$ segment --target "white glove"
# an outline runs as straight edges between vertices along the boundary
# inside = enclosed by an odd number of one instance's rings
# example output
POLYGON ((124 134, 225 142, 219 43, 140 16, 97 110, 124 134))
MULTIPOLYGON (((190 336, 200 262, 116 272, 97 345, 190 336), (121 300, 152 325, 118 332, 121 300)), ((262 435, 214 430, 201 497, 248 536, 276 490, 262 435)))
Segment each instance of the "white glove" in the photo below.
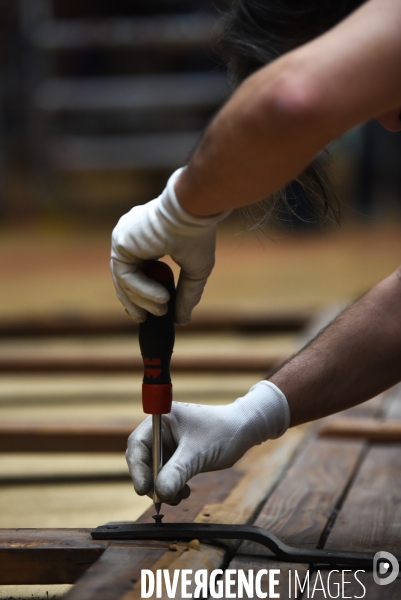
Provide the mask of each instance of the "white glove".
POLYGON ((189 322, 193 308, 199 302, 205 285, 214 265, 216 230, 217 223, 228 215, 229 211, 210 217, 197 217, 189 214, 181 207, 174 191, 175 182, 183 169, 179 169, 171 176, 163 193, 157 198, 144 205, 136 206, 121 218, 115 228, 112 235, 111 270, 118 297, 129 315, 137 322, 143 322, 146 318, 146 310, 155 315, 163 315, 167 312, 168 293, 164 287, 145 276, 140 269, 143 261, 169 255, 181 268, 177 289, 176 306, 176 323, 183 325, 189 322))
MULTIPOLYGON (((162 501, 174 505, 190 495, 190 491, 186 482, 198 473, 231 467, 251 447, 268 439, 274 439, 284 434, 290 424, 290 410, 285 396, 277 386, 267 381, 261 381, 252 387, 248 393, 231 404, 222 406, 210 406, 173 402, 172 412, 162 417, 163 453, 163 466, 157 478, 156 491, 162 501)), ((153 495, 152 454, 152 420, 149 416, 129 437, 126 457, 136 492, 140 495, 153 495)))

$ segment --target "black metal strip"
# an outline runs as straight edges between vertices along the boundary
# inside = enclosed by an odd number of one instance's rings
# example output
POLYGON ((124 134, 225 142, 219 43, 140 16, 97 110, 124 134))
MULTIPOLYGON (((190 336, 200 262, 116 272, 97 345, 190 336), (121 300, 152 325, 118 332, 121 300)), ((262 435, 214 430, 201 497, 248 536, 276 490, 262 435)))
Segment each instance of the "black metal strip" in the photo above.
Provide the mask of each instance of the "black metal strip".
POLYGON ((214 524, 204 523, 164 523, 158 527, 154 524, 123 524, 114 523, 101 526, 91 532, 92 539, 123 540, 148 540, 169 541, 198 539, 199 540, 227 539, 246 540, 258 543, 271 550, 277 559, 288 562, 324 565, 350 566, 367 570, 372 570, 374 553, 336 551, 320 549, 315 550, 295 548, 286 545, 272 534, 257 526, 247 525, 214 524))

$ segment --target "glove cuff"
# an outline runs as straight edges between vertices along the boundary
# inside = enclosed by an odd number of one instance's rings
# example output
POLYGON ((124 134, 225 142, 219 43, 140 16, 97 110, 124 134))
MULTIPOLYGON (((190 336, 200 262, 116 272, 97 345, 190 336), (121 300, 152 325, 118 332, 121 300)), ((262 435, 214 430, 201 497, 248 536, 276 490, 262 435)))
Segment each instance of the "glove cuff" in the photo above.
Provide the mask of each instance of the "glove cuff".
POLYGON ((271 439, 275 439, 281 437, 287 430, 290 424, 290 409, 286 398, 282 391, 273 383, 265 380, 255 384, 249 391, 246 396, 236 401, 244 402, 244 412, 252 415, 249 421, 254 436, 258 439, 258 443, 271 439))
POLYGON ((192 215, 182 208, 175 191, 175 184, 177 179, 186 168, 187 167, 181 167, 174 172, 170 177, 167 183, 166 188, 161 197, 161 201, 162 209, 166 217, 174 220, 176 224, 187 226, 204 227, 208 227, 213 226, 227 217, 231 212, 230 210, 208 217, 203 217, 192 215))

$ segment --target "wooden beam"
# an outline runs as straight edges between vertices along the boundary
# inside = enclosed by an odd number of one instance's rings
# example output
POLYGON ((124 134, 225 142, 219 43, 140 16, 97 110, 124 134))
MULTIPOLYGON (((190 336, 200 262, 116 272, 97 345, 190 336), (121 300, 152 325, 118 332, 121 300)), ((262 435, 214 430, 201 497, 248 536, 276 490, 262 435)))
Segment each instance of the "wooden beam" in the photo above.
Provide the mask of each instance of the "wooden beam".
MULTIPOLYGON (((35 356, 30 353, 26 357, 22 354, 14 357, 1 356, 0 361, 0 373, 71 373, 130 373, 143 371, 143 366, 141 358, 137 356, 128 357, 122 356, 117 357, 110 355, 109 357, 97 356, 76 357, 72 356, 35 356)), ((288 358, 284 355, 268 355, 264 356, 235 356, 204 357, 192 356, 174 357, 174 363, 173 367, 175 373, 257 373, 262 375, 288 358)))
POLYGON ((0 529, 0 585, 74 583, 86 570, 89 566, 98 560, 108 546, 107 542, 92 540, 89 529, 0 529))
POLYGON ((397 422, 380 421, 376 419, 335 419, 325 422, 319 430, 319 437, 332 437, 350 439, 365 439, 371 442, 401 442, 401 421, 397 422))
MULTIPOLYGON (((0 321, 0 337, 43 337, 87 335, 97 337, 107 335, 135 335, 138 331, 138 326, 122 312, 121 317, 102 316, 102 318, 84 314, 63 315, 51 317, 28 317, 15 320, 0 321)), ((177 328, 177 335, 213 332, 265 333, 299 331, 309 322, 313 315, 313 311, 303 310, 299 311, 267 313, 241 314, 235 312, 215 313, 195 315, 189 324, 182 328, 177 328)))
MULTIPOLYGON (((108 542, 91 540, 90 529, 0 529, 0 584, 36 584, 73 583, 98 559, 109 546, 108 542)), ((241 478, 242 472, 234 467, 229 470, 198 475, 191 481, 192 495, 188 500, 177 507, 162 506, 166 520, 187 522, 192 521, 206 501, 211 499, 217 502, 224 499, 228 492, 241 478)), ((140 548, 140 555, 146 548, 163 550, 149 559, 147 564, 152 565, 169 547, 167 543, 128 542, 121 545, 125 548, 140 548)), ((150 522, 155 509, 151 508, 143 514, 139 521, 150 522)), ((85 590, 87 581, 89 590, 93 589, 92 574, 88 573, 88 580, 84 577, 82 585, 85 590)), ((130 563, 125 563, 128 568, 126 581, 133 585, 130 563)), ((112 518, 112 507, 110 507, 110 517, 112 518)), ((124 573, 120 572, 120 576, 124 579, 124 573)), ((114 570, 110 577, 115 578, 114 570)))
MULTIPOLYGON (((287 544, 306 548, 311 547, 316 548, 325 529, 365 450, 363 442, 338 442, 331 440, 320 440, 312 439, 302 450, 258 515, 255 524, 270 531, 287 544)), ((271 555, 269 551, 255 544, 244 542, 241 546, 240 553, 271 555)))
POLYGON ((167 554, 174 558, 176 554, 166 547, 164 550, 147 547, 140 548, 122 544, 111 544, 97 562, 91 566, 81 579, 63 598, 70 600, 82 600, 92 598, 98 600, 109 600, 122 599, 141 578, 141 569, 148 568, 149 564, 153 564, 167 554))
POLYGON ((0 427, 0 452, 27 453, 27 452, 44 453, 54 452, 69 453, 83 452, 104 453, 110 452, 125 453, 128 437, 139 423, 133 422, 122 425, 113 423, 107 424, 78 424, 19 422, 1 422, 0 427))
MULTIPOLYGON (((29 585, 75 583, 86 571, 90 566, 98 561, 105 551, 115 546, 107 541, 93 540, 90 534, 91 529, 64 529, 0 529, 0 585, 29 585)), ((156 560, 168 550, 169 544, 165 542, 138 542, 120 543, 123 550, 128 550, 128 556, 133 557, 140 563, 141 556, 151 556, 151 560, 156 560)))

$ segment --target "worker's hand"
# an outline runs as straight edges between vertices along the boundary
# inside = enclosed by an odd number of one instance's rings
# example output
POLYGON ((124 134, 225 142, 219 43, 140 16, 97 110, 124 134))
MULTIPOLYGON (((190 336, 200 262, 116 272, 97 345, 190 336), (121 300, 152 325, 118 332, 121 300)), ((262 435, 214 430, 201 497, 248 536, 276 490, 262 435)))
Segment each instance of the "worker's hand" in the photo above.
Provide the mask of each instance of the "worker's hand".
MULTIPOLYGON (((174 505, 190 495, 190 490, 186 482, 198 473, 231 467, 249 448, 266 440, 281 437, 289 427, 290 413, 286 398, 279 388, 270 382, 262 381, 251 388, 248 394, 231 404, 222 406, 211 406, 173 402, 172 412, 163 416, 162 434, 163 438, 163 465, 156 482, 156 493, 162 501, 174 505)), ((140 495, 153 495, 152 454, 152 420, 149 416, 129 437, 126 457, 136 492, 140 495)))
POLYGON ((167 312, 168 293, 164 287, 148 278, 141 272, 141 265, 143 261, 169 255, 181 268, 177 289, 176 304, 176 322, 183 325, 189 322, 193 308, 199 302, 205 285, 214 265, 216 230, 217 223, 228 215, 228 211, 211 217, 199 217, 188 214, 180 205, 174 191, 174 184, 183 169, 179 169, 170 178, 164 191, 158 198, 140 206, 135 207, 120 219, 112 234, 111 270, 118 297, 129 315, 138 323, 146 320, 146 310, 155 315, 163 315, 167 312))

